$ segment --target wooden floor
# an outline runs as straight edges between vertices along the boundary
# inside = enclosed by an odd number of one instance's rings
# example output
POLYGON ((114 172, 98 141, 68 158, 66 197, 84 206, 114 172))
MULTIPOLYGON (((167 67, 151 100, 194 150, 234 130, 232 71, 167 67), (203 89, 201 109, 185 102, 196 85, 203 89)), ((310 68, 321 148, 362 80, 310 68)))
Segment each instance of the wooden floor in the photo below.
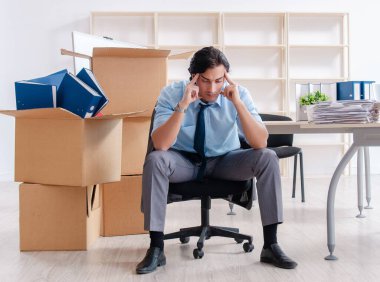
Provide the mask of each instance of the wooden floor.
MULTIPOLYGON (((193 259, 192 252, 197 240, 193 237, 188 245, 182 245, 176 240, 166 241, 165 249, 167 265, 148 275, 136 275, 134 270, 138 261, 142 259, 149 243, 148 235, 140 235, 117 237, 99 238, 88 252, 19 252, 18 223, 18 186, 14 183, 0 183, 0 281, 161 281, 312 281, 380 281, 380 181, 380 176, 372 176, 373 189, 372 193, 374 209, 364 211, 366 218, 360 219, 355 217, 358 212, 356 198, 356 177, 345 177, 340 180, 336 201, 336 249, 335 254, 339 257, 339 261, 325 261, 323 257, 328 254, 326 243, 326 202, 329 179, 325 178, 306 179, 306 203, 301 203, 299 192, 296 199, 291 199, 291 181, 283 178, 283 191, 285 222, 279 226, 278 233, 279 243, 289 256, 298 262, 299 266, 294 270, 283 270, 259 262, 259 256, 263 242, 261 224, 257 202, 250 212, 236 206, 237 216, 227 216, 228 208, 227 202, 220 200, 213 201, 211 216, 211 225, 239 227, 241 232, 253 235, 255 248, 252 253, 244 253, 242 246, 227 238, 216 238, 206 241, 204 259, 197 260, 193 259)), ((181 227, 198 225, 200 220, 198 201, 169 205, 167 217, 166 232, 174 231, 181 227)))

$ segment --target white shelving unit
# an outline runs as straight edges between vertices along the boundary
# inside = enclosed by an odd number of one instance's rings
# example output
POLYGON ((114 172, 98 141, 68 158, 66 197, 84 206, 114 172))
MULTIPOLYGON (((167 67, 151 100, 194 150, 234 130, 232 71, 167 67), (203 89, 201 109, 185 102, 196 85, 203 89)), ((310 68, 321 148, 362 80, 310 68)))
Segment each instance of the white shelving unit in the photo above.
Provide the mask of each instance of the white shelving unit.
MULTIPOLYGON (((240 84, 248 88, 260 112, 287 115, 295 119, 295 84, 311 82, 332 82, 348 80, 350 75, 349 68, 349 15, 345 13, 243 13, 217 12, 202 13, 160 12, 143 13, 127 12, 93 12, 91 16, 91 32, 96 35, 105 36, 153 48, 170 49, 176 52, 194 51, 206 46, 213 46, 222 50, 226 55, 231 65, 230 76, 240 84)), ((336 134, 320 136, 295 136, 295 143, 305 150, 304 158, 306 163, 318 163, 318 170, 312 165, 305 165, 305 175, 331 175, 331 168, 336 166, 335 161, 341 158, 350 141, 347 136, 336 134)), ((190 77, 187 71, 189 60, 171 60, 169 64, 169 82, 190 77)), ((293 166, 282 161, 282 173, 289 176, 293 166)))

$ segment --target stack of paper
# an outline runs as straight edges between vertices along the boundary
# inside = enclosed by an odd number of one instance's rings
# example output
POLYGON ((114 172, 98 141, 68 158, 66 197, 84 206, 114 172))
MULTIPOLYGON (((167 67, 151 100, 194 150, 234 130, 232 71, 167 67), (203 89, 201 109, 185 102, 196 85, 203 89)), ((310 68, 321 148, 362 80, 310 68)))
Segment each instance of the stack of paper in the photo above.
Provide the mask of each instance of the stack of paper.
POLYGON ((370 100, 341 100, 343 101, 331 102, 321 102, 315 105, 311 106, 308 110, 308 115, 309 121, 319 124, 338 123, 367 123, 374 122, 378 121, 379 115, 379 102, 374 101, 370 100))

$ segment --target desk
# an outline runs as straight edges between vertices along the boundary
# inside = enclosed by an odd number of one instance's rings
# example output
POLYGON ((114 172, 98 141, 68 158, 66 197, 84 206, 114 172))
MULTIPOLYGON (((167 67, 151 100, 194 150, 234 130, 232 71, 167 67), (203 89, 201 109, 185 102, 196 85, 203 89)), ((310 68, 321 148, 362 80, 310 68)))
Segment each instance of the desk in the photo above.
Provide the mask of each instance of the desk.
POLYGON ((335 247, 335 226, 334 207, 336 190, 339 179, 345 167, 356 152, 358 152, 358 204, 360 213, 358 217, 362 217, 361 212, 363 199, 362 194, 363 189, 362 184, 363 167, 362 165, 364 152, 366 159, 365 163, 366 169, 367 198, 370 197, 369 157, 368 150, 368 146, 380 146, 380 123, 358 124, 310 124, 306 122, 280 121, 273 121, 271 122, 264 122, 270 134, 282 134, 291 133, 308 134, 331 133, 349 133, 353 135, 353 143, 342 158, 334 172, 329 187, 327 201, 327 243, 330 254, 324 259, 329 260, 334 260, 338 259, 333 254, 335 247))

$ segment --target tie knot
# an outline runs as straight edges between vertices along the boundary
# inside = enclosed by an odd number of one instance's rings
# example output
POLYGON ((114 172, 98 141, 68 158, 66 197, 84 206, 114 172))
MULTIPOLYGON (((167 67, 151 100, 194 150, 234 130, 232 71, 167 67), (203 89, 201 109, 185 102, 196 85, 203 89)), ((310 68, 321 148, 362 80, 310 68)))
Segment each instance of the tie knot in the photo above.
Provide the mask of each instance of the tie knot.
POLYGON ((210 104, 204 104, 200 103, 199 106, 200 104, 200 110, 202 111, 206 108, 212 105, 210 104))

